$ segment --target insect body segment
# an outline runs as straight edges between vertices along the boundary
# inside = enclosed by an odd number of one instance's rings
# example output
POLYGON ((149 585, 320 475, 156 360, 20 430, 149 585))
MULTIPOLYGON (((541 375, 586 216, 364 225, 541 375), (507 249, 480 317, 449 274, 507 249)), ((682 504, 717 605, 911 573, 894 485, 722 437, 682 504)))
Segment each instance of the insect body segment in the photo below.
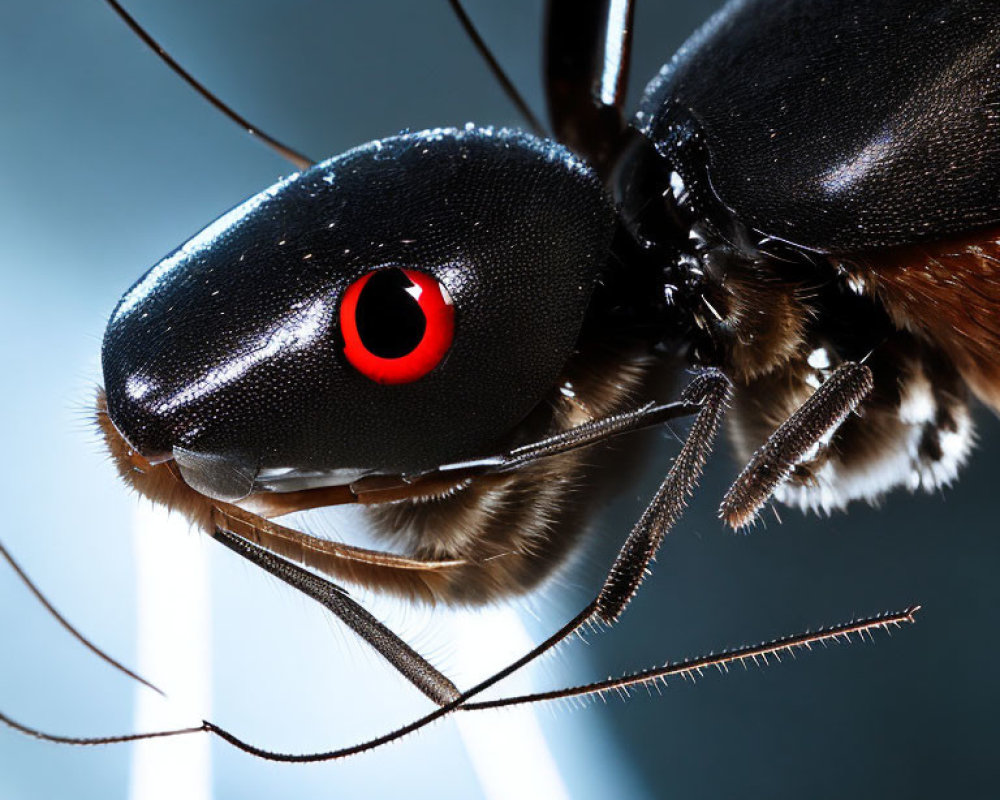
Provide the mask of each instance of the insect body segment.
POLYGON ((698 31, 647 87, 637 122, 646 135, 662 148, 684 124, 695 123, 709 153, 711 192, 749 228, 818 253, 844 253, 946 238, 1000 222, 1000 126, 997 57, 1000 52, 1000 10, 992 0, 807 0, 798 2, 743 0, 729 3, 698 31))

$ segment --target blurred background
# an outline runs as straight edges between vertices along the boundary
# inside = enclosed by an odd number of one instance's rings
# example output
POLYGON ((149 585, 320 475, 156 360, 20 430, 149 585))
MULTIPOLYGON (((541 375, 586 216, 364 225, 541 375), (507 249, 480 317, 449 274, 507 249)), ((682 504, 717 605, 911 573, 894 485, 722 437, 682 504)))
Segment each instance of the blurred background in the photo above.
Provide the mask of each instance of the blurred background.
MULTIPOLYGON (((193 770, 204 788, 181 796, 253 797, 502 797, 513 775, 551 797, 885 797, 994 796, 999 775, 996 732, 1000 546, 992 502, 1000 456, 1000 424, 980 408, 980 443, 962 482, 936 496, 894 494, 877 510, 862 507, 825 520, 788 511, 745 537, 728 534, 713 512, 736 467, 722 446, 693 507, 665 545, 653 575, 619 628, 586 644, 572 642, 531 670, 520 686, 553 687, 790 633, 916 602, 924 604, 918 624, 870 643, 831 647, 772 667, 672 684, 659 696, 539 708, 525 719, 507 711, 442 723, 390 747, 345 762, 308 766, 274 765, 206 741, 180 750, 74 749, 39 743, 0 729, 0 799, 178 797, 161 775, 193 770), (521 762, 505 747, 537 734, 539 762, 521 762)), ((94 640, 129 664, 144 663, 143 648, 180 653, 177 664, 153 675, 175 698, 261 746, 287 751, 327 750, 375 735, 425 713, 428 704, 342 629, 302 598, 175 523, 168 527, 121 488, 89 424, 104 324, 118 297, 147 267, 225 210, 291 170, 264 146, 249 139, 169 72, 99 0, 34 0, 0 6, 0 366, 3 376, 2 540, 60 609, 94 640), (139 644, 139 588, 156 581, 177 599, 139 644), (162 568, 150 575, 136 558, 148 542, 162 568), (180 649, 200 641, 207 650, 196 663, 180 649)), ((443 1, 350 3, 333 0, 128 0, 129 10, 197 77, 258 126, 318 159, 399 130, 466 123, 520 124, 443 1)), ((412 609, 371 598, 377 613, 466 687, 490 670, 482 658, 503 664, 523 649, 516 617, 537 642, 590 599, 622 538, 656 486, 677 445, 667 433, 656 434, 642 474, 595 517, 590 539, 570 569, 514 610, 464 614, 412 609)), ((6 569, 0 569, 0 707, 15 718, 54 732, 85 736, 134 731, 149 699, 64 634, 6 569)), ((540 2, 468 0, 468 11, 529 103, 541 112, 540 2)), ((639 0, 632 101, 671 53, 720 4, 695 0, 639 0)), ((329 523, 336 536, 355 541, 350 514, 329 523)))

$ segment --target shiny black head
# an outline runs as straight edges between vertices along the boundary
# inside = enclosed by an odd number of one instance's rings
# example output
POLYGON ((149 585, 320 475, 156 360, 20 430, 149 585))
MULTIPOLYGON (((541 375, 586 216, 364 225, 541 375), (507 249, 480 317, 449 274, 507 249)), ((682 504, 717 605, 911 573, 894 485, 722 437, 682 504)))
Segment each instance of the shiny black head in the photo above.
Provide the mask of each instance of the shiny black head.
POLYGON ((470 129, 420 132, 371 143, 285 179, 226 214, 154 267, 127 292, 112 315, 103 344, 104 375, 110 419, 129 444, 150 459, 175 457, 187 481, 206 494, 231 498, 245 495, 255 485, 290 485, 310 479, 337 484, 361 474, 416 471, 480 453, 509 432, 551 389, 574 347, 596 277, 606 261, 615 215, 593 171, 560 146, 516 132, 470 129))

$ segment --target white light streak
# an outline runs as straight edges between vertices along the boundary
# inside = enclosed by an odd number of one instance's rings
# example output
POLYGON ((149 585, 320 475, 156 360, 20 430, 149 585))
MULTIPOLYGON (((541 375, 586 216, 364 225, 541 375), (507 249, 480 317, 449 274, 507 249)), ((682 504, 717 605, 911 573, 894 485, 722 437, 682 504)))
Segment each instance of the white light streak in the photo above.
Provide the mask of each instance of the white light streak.
POLYGON ((875 169, 884 163, 885 158, 893 152, 895 141, 890 133, 881 133, 822 177, 821 182, 825 190, 830 194, 836 195, 852 189, 855 185, 863 180, 875 169))
MULTIPOLYGON (((513 798, 543 797, 547 800, 568 800, 569 795, 532 707, 518 707, 497 712, 458 712, 453 718, 485 796, 491 800, 506 800, 513 798)), ((511 660, 510 654, 530 651, 534 644, 514 610, 509 608, 485 610, 479 615, 457 614, 452 622, 458 667, 463 674, 485 675, 511 660)), ((515 694, 530 690, 519 673, 503 682, 503 692, 515 694)))
MULTIPOLYGON (((210 600, 206 563, 201 541, 182 517, 143 501, 133 517, 137 582, 138 672, 168 693, 169 701, 140 686, 136 689, 135 731, 151 731, 196 725, 209 716, 211 686, 210 643, 210 600)), ((203 735, 141 741, 133 746, 129 797, 133 800, 209 800, 211 793, 210 737, 203 735)))

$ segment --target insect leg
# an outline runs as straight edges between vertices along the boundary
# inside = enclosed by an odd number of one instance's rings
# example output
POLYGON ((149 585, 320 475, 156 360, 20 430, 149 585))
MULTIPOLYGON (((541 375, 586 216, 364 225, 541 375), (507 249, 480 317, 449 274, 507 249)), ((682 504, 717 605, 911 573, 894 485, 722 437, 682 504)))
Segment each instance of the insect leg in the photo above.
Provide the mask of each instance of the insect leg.
MULTIPOLYGON (((868 634, 913 621, 917 606, 894 614, 869 618, 823 630, 670 665, 611 680, 534 695, 479 702, 468 701, 542 655, 598 617, 612 623, 628 603, 659 543, 682 510, 689 494, 699 476, 730 393, 730 384, 722 374, 712 370, 697 377, 683 392, 681 400, 703 404, 683 448, 656 496, 629 536, 600 595, 558 631, 511 664, 417 720, 374 739, 327 752, 296 754, 279 753, 256 747, 207 720, 197 727, 112 737, 82 738, 55 736, 27 727, 0 713, 0 722, 34 737, 66 744, 91 745, 209 732, 242 751, 264 759, 288 762, 313 762, 340 759, 372 750, 416 731, 459 709, 472 710, 569 697, 594 695, 614 689, 622 692, 634 686, 655 684, 673 676, 693 677, 712 665, 725 671, 730 663, 764 660, 816 644, 868 634)), ((326 590, 327 596, 337 600, 347 597, 331 585, 326 590)))
POLYGON ((459 559, 444 560, 424 559, 345 545, 309 535, 251 513, 230 504, 216 503, 213 507, 211 528, 206 529, 212 535, 224 532, 261 547, 285 559, 296 562, 332 578, 344 580, 357 585, 394 591, 405 596, 430 600, 435 597, 434 583, 447 579, 447 573, 466 566, 466 561, 459 559))
POLYGON ((649 565, 664 537, 680 516, 702 473, 731 394, 731 384, 723 374, 716 370, 708 370, 700 375, 686 387, 681 396, 681 401, 700 402, 701 406, 682 448, 657 492, 628 536, 595 603, 595 613, 603 622, 611 624, 619 618, 638 589, 649 565))
POLYGON ((849 641, 852 635, 864 636, 912 622, 920 606, 912 606, 903 611, 859 620, 810 633, 779 639, 752 647, 741 648, 640 672, 632 675, 555 691, 477 702, 467 702, 492 686, 550 647, 554 636, 510 666, 483 681, 451 702, 408 724, 372 740, 326 752, 289 754, 266 750, 250 744, 206 719, 200 726, 109 737, 70 737, 50 734, 20 723, 0 712, 0 723, 31 737, 60 744, 90 746, 178 736, 204 732, 214 734, 239 750, 263 759, 282 762, 309 763, 342 759, 372 750, 402 738, 434 722, 455 710, 480 710, 563 698, 598 695, 611 690, 626 691, 635 686, 659 685, 672 676, 692 678, 713 666, 725 672, 731 663, 766 662, 772 656, 778 660, 784 654, 794 654, 797 650, 840 640, 849 641))
POLYGON ((585 624, 597 619, 610 624, 618 619, 638 589, 648 567, 664 537, 680 516, 700 477, 731 395, 731 384, 722 372, 713 369, 702 372, 684 389, 678 402, 659 405, 647 405, 640 409, 589 423, 548 439, 518 449, 498 458, 500 465, 523 466, 527 461, 584 446, 628 430, 633 430, 697 410, 697 414, 683 446, 656 494, 630 533, 609 573, 602 591, 582 613, 555 635, 553 644, 569 636, 585 624))
MULTIPOLYGON (((353 503, 374 504, 412 497, 424 493, 436 494, 452 487, 459 481, 478 476, 516 471, 542 458, 559 455, 625 434, 656 426, 676 418, 693 415, 700 409, 699 403, 682 400, 668 403, 650 402, 638 408, 594 420, 505 452, 461 462, 449 463, 421 472, 395 476, 367 476, 347 486, 320 487, 284 493, 275 492, 252 494, 234 504, 217 504, 218 515, 233 519, 268 519, 295 511, 353 503)), ((373 552, 338 545, 345 556, 361 560, 373 560, 373 552)))
POLYGON ((161 738, 167 738, 209 731, 206 722, 199 726, 151 732, 102 737, 73 737, 47 733, 19 722, 0 712, 0 722, 10 728, 32 738, 52 743, 79 746, 94 746, 125 743, 161 738))
MULTIPOLYGON (((456 710, 469 700, 541 656, 590 623, 600 620, 610 623, 618 618, 637 589, 649 563, 670 527, 676 522, 701 472, 730 396, 731 384, 720 371, 708 370, 695 378, 682 393, 680 401, 701 406, 687 439, 655 497, 629 535, 600 593, 581 612, 529 652, 464 693, 459 694, 418 720, 370 741, 324 753, 284 754, 265 750, 249 744, 209 721, 195 728, 118 737, 79 739, 56 737, 28 728, 0 714, 0 721, 36 737, 72 744, 107 743, 204 731, 213 733, 243 751, 270 760, 305 762, 332 760, 371 750, 409 734, 456 710)), ((274 558, 269 564, 281 566, 273 574, 302 589, 318 600, 326 599, 346 610, 349 605, 346 594, 303 570, 301 576, 295 573, 296 568, 262 551, 253 554, 254 548, 235 536, 227 542, 240 545, 241 554, 261 555, 259 565, 270 571, 265 559, 274 558)), ((384 628, 390 646, 379 650, 386 658, 393 655, 393 639, 408 650, 403 658, 395 650, 396 660, 411 662, 406 668, 422 670, 420 680, 433 684, 437 675, 443 682, 429 690, 445 698, 454 688, 447 680, 384 628)), ((352 608, 344 614, 353 618, 348 624, 375 631, 378 622, 352 608)))
MULTIPOLYGON (((573 634, 596 616, 609 623, 618 618, 635 592, 650 561, 666 533, 679 516, 701 472, 729 397, 730 383, 720 372, 712 370, 700 374, 685 388, 678 403, 646 406, 641 409, 574 429, 574 435, 546 440, 526 449, 537 457, 579 446, 641 423, 690 412, 694 408, 700 408, 686 442, 654 499, 629 536, 599 596, 563 628, 510 668, 511 673, 573 634)), ((410 681, 436 702, 452 702, 458 693, 454 685, 339 589, 309 572, 249 543, 245 538, 217 529, 214 536, 235 551, 322 603, 372 645, 410 681)), ((495 676, 498 681, 509 672, 495 676)))
POLYGON ((545 85, 549 112, 556 138, 584 156, 603 173, 625 130, 624 105, 628 80, 634 7, 631 0, 603 0, 599 2, 581 3, 574 0, 548 0, 545 57, 545 85))
MULTIPOLYGON (((267 520, 290 512, 350 503, 372 504, 403 499, 428 492, 432 494, 453 487, 457 481, 484 475, 504 473, 520 469, 542 458, 558 455, 611 439, 616 436, 652 427, 680 417, 694 415, 700 408, 699 403, 682 400, 668 403, 650 402, 638 408, 594 420, 505 452, 461 462, 446 464, 422 472, 396 476, 367 476, 347 486, 320 487, 284 493, 279 492, 252 494, 235 504, 217 504, 218 516, 234 521, 267 520)), ((337 545, 346 557, 374 562, 378 554, 342 545, 337 545)), ((395 557, 395 565, 404 566, 402 557, 395 557)), ((411 565, 432 568, 434 564, 411 565)), ((442 562, 437 566, 446 567, 450 565, 442 562)))
POLYGON ((458 697, 460 693, 453 683, 351 597, 344 589, 251 543, 242 537, 218 528, 212 536, 232 551, 316 601, 329 610, 378 652, 404 677, 429 698, 440 705, 445 705, 458 697))
POLYGON ((667 403, 650 402, 639 408, 593 420, 537 441, 513 449, 507 452, 465 462, 443 465, 429 472, 414 476, 405 476, 411 480, 421 480, 430 475, 447 474, 473 475, 483 473, 506 472, 517 470, 539 459, 561 454, 607 440, 619 435, 640 430, 662 424, 670 420, 697 413, 701 407, 699 402, 683 400, 667 403))
POLYGON ((626 692, 635 687, 663 686, 670 677, 699 678, 705 669, 714 667, 726 673, 730 664, 765 663, 772 657, 779 661, 784 654, 794 654, 802 649, 810 650, 813 645, 837 641, 851 642, 854 635, 862 639, 880 630, 888 631, 903 624, 912 624, 921 606, 912 606, 903 610, 860 619, 810 632, 779 638, 753 646, 742 647, 641 671, 628 675, 561 689, 483 701, 468 702, 461 706, 461 710, 468 711, 497 708, 576 697, 600 696, 610 691, 626 692))
POLYGON ((846 361, 783 423, 770 435, 765 443, 756 451, 747 465, 727 492, 720 507, 719 514, 733 529, 749 524, 778 487, 790 474, 795 465, 837 430, 847 417, 873 390, 873 376, 868 366, 846 361))

